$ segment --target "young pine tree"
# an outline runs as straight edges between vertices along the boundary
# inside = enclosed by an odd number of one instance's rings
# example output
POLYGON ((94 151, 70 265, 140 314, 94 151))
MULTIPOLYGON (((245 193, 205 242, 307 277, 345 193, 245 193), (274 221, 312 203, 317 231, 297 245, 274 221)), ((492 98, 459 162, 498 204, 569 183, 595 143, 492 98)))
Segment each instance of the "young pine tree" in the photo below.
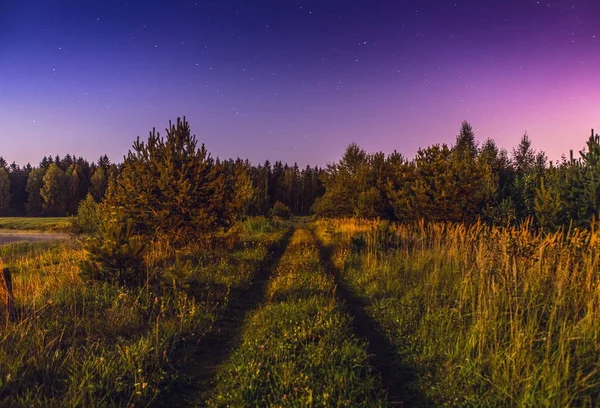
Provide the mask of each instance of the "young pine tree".
POLYGON ((226 174, 218 172, 214 162, 203 145, 199 149, 196 137, 191 134, 189 125, 185 118, 168 127, 165 139, 153 129, 147 141, 143 142, 138 138, 125 159, 121 172, 114 183, 109 188, 106 199, 109 208, 118 208, 124 219, 132 221, 132 229, 137 233, 154 235, 159 234, 165 235, 175 244, 183 244, 200 234, 212 231, 229 223, 230 212, 225 211, 227 194, 223 189, 227 184, 226 174))

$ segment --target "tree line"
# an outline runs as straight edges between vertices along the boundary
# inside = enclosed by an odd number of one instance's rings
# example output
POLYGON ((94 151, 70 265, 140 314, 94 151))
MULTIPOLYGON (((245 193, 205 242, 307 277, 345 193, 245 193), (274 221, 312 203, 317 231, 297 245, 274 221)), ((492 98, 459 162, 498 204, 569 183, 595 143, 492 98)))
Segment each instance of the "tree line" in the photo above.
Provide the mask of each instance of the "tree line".
POLYGON ((557 163, 549 162, 544 152, 534 150, 529 136, 525 133, 518 144, 511 152, 499 148, 491 138, 478 145, 472 127, 466 120, 461 126, 454 145, 436 144, 419 150, 412 161, 395 151, 387 156, 382 152, 369 154, 356 144, 349 145, 340 161, 328 165, 321 176, 326 193, 316 200, 312 210, 318 215, 333 217, 348 217, 381 218, 404 222, 419 220, 433 221, 474 222, 478 220, 497 225, 515 224, 530 221, 545 229, 554 230, 566 225, 588 227, 600 209, 600 137, 593 132, 579 158, 574 158, 572 150, 569 158, 564 157, 557 163))
POLYGON ((150 213, 163 213, 181 217, 177 223, 193 225, 190 219, 200 220, 195 227, 202 229, 202 225, 227 225, 237 218, 249 215, 267 215, 277 213, 315 214, 320 216, 378 218, 407 222, 418 220, 464 222, 482 221, 498 225, 516 224, 528 220, 547 230, 555 230, 567 224, 579 227, 588 227, 600 209, 600 137, 593 132, 578 157, 564 157, 557 163, 549 162, 544 152, 534 150, 527 133, 511 152, 499 148, 491 138, 478 144, 471 124, 462 122, 454 145, 436 144, 419 150, 413 159, 407 159, 400 153, 368 153, 355 143, 350 144, 340 160, 323 168, 290 166, 279 161, 255 165, 246 160, 214 160, 203 146, 199 147, 185 119, 169 126, 165 139, 153 130, 146 141, 137 140, 121 164, 111 163, 106 155, 91 163, 80 157, 44 157, 38 166, 9 164, 0 157, 0 215, 76 215, 79 204, 89 195, 98 203, 109 197, 125 210, 136 202, 139 220, 150 213), (183 208, 210 208, 210 216, 198 213, 188 214, 183 208), (185 207, 182 203, 187 200, 195 204, 185 207))
POLYGON ((119 171, 119 166, 110 162, 106 155, 100 157, 97 161, 91 163, 81 157, 68 154, 62 158, 49 156, 43 158, 37 166, 26 165, 22 167, 13 162, 10 166, 2 156, 0 156, 0 216, 19 215, 38 216, 42 215, 53 216, 60 216, 76 213, 79 204, 89 192, 98 202, 102 200, 106 192, 110 178, 115 179, 119 171))
MULTIPOLYGON (((137 141, 132 152, 120 164, 112 163, 106 155, 101 156, 96 162, 89 162, 83 158, 68 154, 63 157, 53 156, 44 157, 37 166, 26 165, 22 167, 15 163, 9 164, 0 155, 0 216, 54 216, 75 215, 81 202, 90 194, 97 203, 104 199, 111 184, 117 185, 118 178, 131 177, 129 188, 133 193, 140 183, 143 172, 138 175, 127 169, 135 162, 136 147, 147 154, 153 149, 158 156, 158 134, 153 131, 150 135, 149 141, 145 143, 137 141)), ((269 215, 276 203, 298 214, 308 214, 316 198, 324 193, 323 186, 321 181, 322 169, 308 166, 300 170, 297 164, 291 166, 278 160, 272 165, 268 160, 264 164, 254 165, 247 160, 233 159, 226 160, 212 159, 203 146, 199 150, 204 159, 220 177, 221 183, 231 175, 238 183, 228 187, 236 189, 236 194, 244 194, 243 211, 244 215, 269 215)), ((190 147, 191 134, 188 123, 183 121, 168 130, 174 134, 183 134, 188 141, 174 148, 190 147)), ((164 182, 174 183, 169 174, 157 174, 151 173, 147 177, 163 177, 164 182)), ((189 183, 207 184, 207 180, 199 178, 194 179, 190 173, 183 176, 190 178, 189 183)), ((224 194, 228 186, 224 184, 215 187, 213 194, 224 194)), ((164 172, 168 173, 173 168, 165 168, 164 172)), ((188 151, 189 156, 194 152, 188 151)), ((161 196, 158 200, 166 198, 161 196)))

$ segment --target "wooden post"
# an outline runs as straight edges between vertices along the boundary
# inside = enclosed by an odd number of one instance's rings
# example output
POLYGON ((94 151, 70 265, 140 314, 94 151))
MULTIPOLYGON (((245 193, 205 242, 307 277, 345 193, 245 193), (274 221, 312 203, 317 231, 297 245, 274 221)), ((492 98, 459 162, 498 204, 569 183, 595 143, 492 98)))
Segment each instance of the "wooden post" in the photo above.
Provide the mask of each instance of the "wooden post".
POLYGON ((17 316, 12 285, 12 278, 10 270, 7 268, 3 268, 3 275, 7 291, 7 302, 9 317, 10 321, 15 321, 17 316))

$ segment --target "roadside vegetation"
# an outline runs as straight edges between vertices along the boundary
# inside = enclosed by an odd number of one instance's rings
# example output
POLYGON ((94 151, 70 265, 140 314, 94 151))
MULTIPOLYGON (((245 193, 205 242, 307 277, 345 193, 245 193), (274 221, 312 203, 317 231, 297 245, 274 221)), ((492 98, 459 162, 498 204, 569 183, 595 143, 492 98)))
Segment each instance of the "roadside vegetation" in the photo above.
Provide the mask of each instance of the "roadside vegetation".
POLYGON ((525 225, 521 228, 495 228, 477 224, 469 227, 461 224, 421 223, 403 225, 348 219, 333 221, 318 221, 319 238, 335 249, 335 262, 343 272, 342 277, 368 304, 367 311, 378 323, 396 349, 397 363, 410 366, 417 374, 411 386, 424 392, 435 406, 596 406, 600 395, 600 371, 598 337, 600 333, 599 237, 597 230, 573 230, 547 234, 537 232, 525 225))
MULTIPOLYGON (((144 405, 150 402, 162 391, 176 387, 183 381, 172 367, 177 349, 187 342, 198 342, 211 328, 213 323, 232 298, 240 295, 252 280, 253 274, 283 235, 286 227, 274 225, 264 218, 240 224, 239 230, 215 238, 225 245, 188 245, 175 255, 166 243, 155 242, 144 255, 143 267, 149 276, 160 271, 162 279, 153 286, 128 287, 108 282, 91 282, 81 277, 80 266, 87 255, 78 243, 11 244, 0 247, 0 256, 13 273, 14 290, 18 308, 18 322, 9 322, 4 314, 0 320, 0 406, 71 406, 144 405)), ((0 302, 4 302, 7 296, 0 285, 0 302)))

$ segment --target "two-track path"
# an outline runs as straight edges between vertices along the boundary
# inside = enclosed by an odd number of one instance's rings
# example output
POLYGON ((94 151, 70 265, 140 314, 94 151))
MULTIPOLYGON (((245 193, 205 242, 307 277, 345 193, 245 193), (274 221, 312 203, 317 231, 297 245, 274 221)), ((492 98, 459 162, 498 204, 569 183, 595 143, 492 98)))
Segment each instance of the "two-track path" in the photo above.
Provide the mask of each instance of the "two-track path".
POLYGON ((414 380, 414 374, 411 369, 403 365, 398 361, 396 352, 379 325, 367 312, 368 303, 363 299, 355 294, 342 277, 342 273, 332 260, 332 249, 317 239, 321 258, 328 271, 335 279, 337 286, 337 294, 345 303, 349 312, 352 316, 355 334, 367 342, 369 352, 371 356, 370 362, 380 376, 388 397, 389 406, 430 406, 424 396, 405 386, 414 380))
MULTIPOLYGON (((216 387, 218 369, 233 353, 242 341, 242 330, 244 321, 264 303, 267 284, 273 276, 296 228, 292 228, 288 233, 279 247, 265 262, 259 270, 247 292, 232 300, 225 311, 215 323, 212 329, 191 352, 188 359, 179 367, 180 374, 192 378, 190 385, 154 402, 153 406, 203 406, 210 397, 212 390, 216 387)), ((342 272, 337 268, 332 260, 332 250, 320 241, 312 229, 303 224, 297 224, 297 228, 309 230, 314 237, 318 247, 320 260, 326 271, 333 279, 337 287, 335 291, 337 299, 352 319, 352 328, 356 336, 365 342, 370 357, 369 364, 380 377, 382 385, 387 395, 387 404, 391 406, 428 406, 423 397, 408 389, 404 385, 410 382, 411 372, 397 361, 396 353, 379 326, 369 315, 366 310, 368 305, 360 297, 356 296, 342 278, 342 272)), ((249 407, 254 405, 253 401, 247 401, 249 407)))
POLYGON ((178 366, 179 375, 191 378, 190 384, 154 402, 153 406, 164 407, 197 406, 202 405, 213 387, 218 367, 225 361, 240 342, 240 335, 243 323, 247 315, 255 309, 264 297, 266 285, 271 276, 272 272, 276 269, 294 231, 293 228, 287 232, 278 245, 260 267, 247 291, 231 300, 226 309, 215 322, 210 332, 191 350, 185 350, 183 354, 188 354, 188 358, 178 366))

